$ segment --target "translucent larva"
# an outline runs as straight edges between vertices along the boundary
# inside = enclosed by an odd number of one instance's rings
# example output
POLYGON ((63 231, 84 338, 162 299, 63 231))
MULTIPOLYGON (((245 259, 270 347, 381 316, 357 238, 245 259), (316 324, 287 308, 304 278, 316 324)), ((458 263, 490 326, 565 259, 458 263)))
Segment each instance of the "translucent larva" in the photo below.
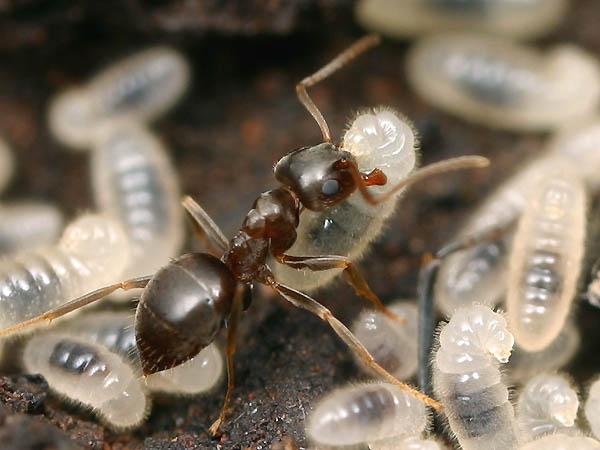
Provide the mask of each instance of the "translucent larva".
POLYGON ((517 344, 527 351, 539 351, 548 346, 560 334, 570 310, 571 303, 575 295, 584 252, 586 217, 586 191, 580 178, 566 169, 561 172, 554 172, 537 179, 537 185, 531 194, 531 199, 519 222, 512 247, 509 265, 507 304, 507 314, 517 344))
POLYGON ((596 111, 600 97, 600 71, 596 60, 581 49, 565 45, 554 48, 544 55, 530 48, 492 37, 464 34, 447 34, 428 38, 414 46, 407 59, 407 76, 414 89, 427 101, 439 108, 468 120, 496 128, 526 131, 538 131, 552 129, 569 122, 585 119, 596 111))
POLYGON ((52 389, 62 397, 93 409, 96 414, 111 427, 118 429, 131 428, 141 423, 147 414, 150 406, 139 379, 131 367, 116 354, 109 351, 103 347, 66 333, 43 333, 30 339, 24 351, 23 363, 27 372, 42 374, 52 389))
POLYGON ((525 39, 540 36, 551 30, 565 15, 567 0, 529 0, 523 1, 503 0, 362 0, 356 6, 356 19, 368 29, 394 37, 401 38, 450 31, 469 30, 525 39))
POLYGON ((416 304, 404 301, 390 304, 386 307, 399 317, 403 318, 405 323, 401 323, 386 316, 381 312, 376 310, 367 310, 362 312, 354 323, 352 330, 355 335, 373 356, 376 362, 397 378, 402 380, 412 377, 416 372, 418 363, 417 358, 417 336, 418 312, 416 304))
POLYGON ((125 279, 151 274, 178 254, 184 237, 184 227, 182 210, 179 204, 180 194, 176 173, 161 142, 148 130, 143 126, 131 121, 116 121, 104 127, 98 134, 91 157, 91 173, 94 196, 98 207, 101 212, 118 220, 123 226, 130 240, 132 256, 132 262, 123 275, 125 279))
POLYGON ((34 252, 22 253, 0 262, 0 325, 3 329, 39 315, 85 293, 119 280, 124 269, 129 262, 129 253, 128 240, 119 224, 110 219, 97 215, 84 215, 67 227, 57 245, 40 249, 34 252))
MULTIPOLYGON (((91 342, 102 345, 126 358, 141 377, 141 366, 135 340, 134 317, 133 313, 112 311, 88 313, 68 323, 67 328, 69 332, 83 337, 91 342)), ((144 378, 146 387, 153 391, 161 391, 176 394, 195 394, 209 390, 216 385, 223 375, 223 358, 216 344, 212 343, 206 347, 197 355, 185 363, 170 369, 152 374, 144 378)))
POLYGON ((516 449, 519 443, 518 430, 508 392, 501 379, 501 375, 496 360, 502 362, 508 361, 514 341, 504 318, 484 305, 473 305, 457 310, 446 325, 441 330, 439 337, 439 348, 434 357, 434 390, 444 406, 450 427, 464 450, 503 450, 516 449))
POLYGON ((538 439, 520 447, 519 450, 600 450, 600 442, 592 438, 580 436, 569 436, 562 434, 554 434, 538 439))
POLYGON ((595 380, 589 388, 588 396, 585 402, 584 409, 584 413, 591 430, 595 437, 600 439, 600 379, 595 380))
POLYGON ((578 396, 568 380, 561 375, 549 374, 540 374, 528 381, 519 394, 517 410, 517 416, 522 436, 527 440, 536 439, 544 435, 560 433, 569 435, 578 433, 578 429, 574 426, 579 405, 578 396))
MULTIPOLYGON (((322 212, 303 211, 300 217, 296 242, 287 253, 291 255, 339 255, 346 256, 355 262, 363 255, 371 242, 379 235, 386 220, 394 211, 396 203, 404 190, 400 190, 393 197, 378 205, 372 206, 365 202, 362 196, 356 193, 337 206, 322 212)), ((381 169, 387 177, 386 186, 372 186, 368 189, 376 195, 384 193, 396 184, 414 169, 417 163, 417 141, 411 125, 403 118, 390 109, 379 109, 358 115, 344 135, 342 148, 354 154, 360 171, 367 172, 375 168, 381 169)), ((303 291, 310 291, 327 283, 340 273, 341 269, 313 272, 306 270, 298 270, 278 264, 274 267, 276 276, 282 283, 297 287, 301 287, 303 291)))
POLYGON ((369 444, 369 450, 443 450, 447 448, 444 445, 433 439, 422 439, 418 437, 400 437, 400 438, 382 442, 369 444))
POLYGON ((369 442, 385 441, 403 435, 418 435, 425 429, 428 420, 424 404, 390 383, 377 382, 343 387, 335 390, 319 401, 313 412, 309 416, 306 431, 309 438, 317 445, 339 446, 365 444, 369 442))
POLYGON ((177 51, 166 47, 155 47, 140 52, 117 62, 94 77, 84 86, 63 92, 52 102, 49 112, 49 121, 50 127, 56 138, 66 145, 75 148, 83 148, 88 147, 96 129, 107 119, 117 119, 132 118, 144 121, 152 120, 171 107, 181 96, 188 86, 190 77, 188 64, 177 51))
POLYGON ((47 203, 24 202, 0 205, 0 254, 33 249, 56 242, 64 226, 64 219, 62 214, 56 207, 47 203))
POLYGON ((9 147, 1 138, 0 140, 0 191, 2 191, 8 182, 11 178, 14 171, 14 161, 11 149, 9 147))

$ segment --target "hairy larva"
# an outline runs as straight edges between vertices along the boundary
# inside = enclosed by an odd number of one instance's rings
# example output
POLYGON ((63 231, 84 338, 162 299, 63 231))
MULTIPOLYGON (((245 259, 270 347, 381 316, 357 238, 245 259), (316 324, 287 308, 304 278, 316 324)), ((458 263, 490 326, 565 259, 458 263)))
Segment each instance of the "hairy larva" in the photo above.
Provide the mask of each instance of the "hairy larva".
POLYGON ((519 222, 513 243, 509 264, 507 304, 507 314, 517 344, 527 351, 538 351, 548 346, 560 333, 570 310, 571 303, 575 295, 585 246, 586 208, 586 191, 580 178, 574 173, 564 170, 560 172, 554 172, 537 179, 537 185, 531 194, 531 199, 519 222))
POLYGON ((418 312, 416 304, 405 301, 399 301, 387 305, 388 309, 399 317, 405 320, 403 324, 376 310, 366 310, 361 313, 354 323, 352 330, 356 336, 372 355, 377 363, 397 378, 401 380, 408 379, 416 373, 417 367, 417 338, 418 312))
POLYGON ((116 354, 99 345, 90 343, 83 339, 67 333, 43 333, 32 338, 25 347, 23 358, 24 367, 30 373, 42 374, 53 391, 66 399, 91 408, 105 422, 110 426, 117 429, 133 428, 143 421, 150 407, 149 401, 138 378, 131 367, 116 354))
POLYGON ((516 449, 519 443, 518 430, 508 392, 501 379, 501 375, 496 360, 504 363, 508 361, 514 341, 504 318, 484 305, 471 305, 457 310, 439 334, 439 347, 433 359, 434 370, 433 374, 434 390, 444 406, 450 427, 464 450, 503 450, 516 449))
POLYGON ((188 86, 190 76, 188 64, 178 52, 168 47, 153 47, 137 53, 127 58, 118 61, 95 76, 84 86, 68 90, 58 95, 51 104, 49 111, 49 122, 51 130, 57 139, 66 145, 75 148, 85 148, 89 146, 96 130, 106 119, 120 119, 131 118, 143 121, 152 120, 170 108, 181 96, 188 86))
POLYGON ((29 250, 53 243, 57 240, 64 226, 64 218, 62 213, 54 206, 48 203, 26 201, 17 203, 0 205, 0 254, 29 250))
POLYGON ((587 398, 584 407, 584 413, 591 430, 595 437, 600 439, 600 379, 596 379, 591 385, 589 389, 587 398))
POLYGON ((13 174, 14 170, 14 159, 11 150, 8 145, 4 140, 0 139, 0 190, 1 192, 10 180, 13 174))
POLYGON ((562 45, 542 54, 530 48, 496 38, 469 34, 449 34, 431 37, 419 42, 407 56, 407 74, 409 82, 422 97, 433 105, 468 120, 492 127, 524 131, 536 131, 552 129, 566 123, 584 119, 594 113, 600 100, 600 72, 597 61, 589 54, 574 46, 562 45))
POLYGON ((401 38, 450 31, 461 31, 465 29, 515 38, 526 39, 543 35, 555 27, 564 16, 567 5, 567 0, 527 0, 523 1, 505 0, 360 0, 355 9, 357 20, 368 29, 394 37, 401 38))
POLYGON ((554 435, 549 435, 526 444, 519 448, 519 450, 600 450, 600 442, 592 438, 580 436, 569 436, 562 434, 556 434, 554 435))
POLYGON ((527 440, 536 439, 544 435, 560 433, 570 435, 579 433, 575 425, 579 403, 577 393, 566 378, 560 375, 552 374, 541 374, 530 379, 520 391, 517 408, 517 417, 522 435, 527 440))
POLYGON ((425 428, 428 421, 424 403, 420 401, 400 389, 396 386, 388 383, 378 382, 347 386, 335 390, 319 401, 314 410, 309 416, 306 431, 309 438, 317 445, 340 446, 364 444, 370 442, 383 441, 403 435, 419 435, 425 428))

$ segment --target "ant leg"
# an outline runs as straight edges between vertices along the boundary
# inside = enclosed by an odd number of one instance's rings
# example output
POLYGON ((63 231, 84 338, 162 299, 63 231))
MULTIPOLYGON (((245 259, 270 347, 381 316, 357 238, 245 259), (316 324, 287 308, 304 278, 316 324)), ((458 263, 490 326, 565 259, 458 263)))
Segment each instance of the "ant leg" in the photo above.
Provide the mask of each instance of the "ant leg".
POLYGON ((350 284, 358 295, 372 302, 377 309, 387 316, 394 320, 404 323, 404 319, 398 316, 385 307, 379 298, 371 289, 366 281, 360 274, 353 263, 347 257, 336 255, 306 256, 294 256, 284 254, 276 257, 277 261, 288 266, 298 270, 306 268, 312 271, 322 271, 334 269, 343 269, 342 275, 348 284, 350 284))
POLYGON ((236 342, 238 326, 243 310, 243 299, 246 293, 247 286, 245 286, 237 291, 233 301, 231 315, 228 324, 229 327, 227 339, 227 367, 228 383, 227 390, 222 409, 218 419, 213 423, 209 429, 210 434, 215 437, 218 433, 219 427, 225 419, 232 397, 233 391, 235 385, 234 362, 234 357, 236 349, 236 342))
POLYGON ((325 142, 332 142, 328 125, 321 112, 307 94, 306 88, 314 85, 326 78, 368 49, 380 43, 380 37, 376 35, 369 35, 360 39, 316 72, 300 81, 296 86, 297 95, 300 101, 316 121, 320 128, 325 142))
POLYGON ((389 382, 399 387, 404 391, 431 407, 438 411, 442 411, 443 407, 440 403, 406 384, 401 382, 374 361, 373 357, 363 345, 346 326, 337 319, 329 310, 312 298, 305 294, 277 282, 273 278, 268 278, 264 281, 282 297, 296 307, 307 310, 316 315, 328 323, 335 332, 352 351, 361 357, 365 364, 372 368, 372 369, 389 382))
POLYGON ((5 336, 21 330, 27 327, 46 321, 50 324, 53 320, 80 308, 97 301, 103 298, 119 289, 126 290, 142 288, 146 286, 153 276, 145 276, 132 279, 95 290, 76 299, 68 302, 37 317, 27 320, 7 329, 0 331, 0 336, 5 336))
POLYGON ((181 201, 182 206, 183 206, 192 222, 196 234, 207 246, 210 249, 214 256, 221 257, 228 247, 228 242, 225 236, 219 227, 199 204, 191 196, 184 196, 181 201))

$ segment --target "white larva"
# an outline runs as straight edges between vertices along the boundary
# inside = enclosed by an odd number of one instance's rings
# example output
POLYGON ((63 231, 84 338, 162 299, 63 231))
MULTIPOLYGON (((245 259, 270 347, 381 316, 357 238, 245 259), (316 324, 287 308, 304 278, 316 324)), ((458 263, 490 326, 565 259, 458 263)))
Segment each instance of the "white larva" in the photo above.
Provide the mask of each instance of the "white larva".
POLYGON ((49 112, 49 122, 51 130, 57 139, 67 146, 81 149, 89 146, 96 130, 105 120, 132 118, 143 121, 152 120, 170 108, 181 96, 188 87, 190 76, 189 67, 185 59, 176 51, 167 47, 152 47, 119 61, 99 73, 82 87, 68 90, 58 95, 51 104, 49 112))
POLYGON ((309 416, 306 431, 307 435, 316 445, 333 446, 341 446, 365 444, 369 442, 383 441, 403 435, 419 435, 426 427, 428 420, 424 404, 390 383, 377 382, 373 383, 354 385, 336 389, 318 402, 314 410, 309 416))
POLYGON ((560 375, 552 374, 540 374, 529 380, 525 386, 520 391, 517 408, 517 417, 522 435, 527 440, 533 440, 545 435, 561 433, 567 435, 578 434, 578 429, 574 426, 579 405, 577 393, 566 378, 560 375))
MULTIPOLYGON (((363 255, 372 241, 380 234, 386 220, 394 211, 396 203, 404 190, 400 190, 392 197, 379 205, 373 206, 366 203, 360 194, 356 193, 337 206, 322 212, 303 211, 297 229, 297 240, 287 253, 291 255, 343 255, 355 262, 363 255)), ((368 171, 379 167, 387 177, 387 184, 383 186, 373 186, 368 189, 376 195, 384 193, 408 175, 417 166, 417 141, 411 125, 403 118, 390 109, 379 109, 358 115, 344 135, 342 148, 354 154, 360 171, 368 171)), ((274 268, 277 279, 283 283, 309 292, 327 283, 340 273, 341 269, 316 272, 305 270, 297 270, 277 263, 274 268)))
POLYGON ((129 262, 130 255, 128 240, 119 224, 103 216, 89 214, 81 217, 68 226, 57 244, 31 252, 20 253, 0 262, 0 327, 4 329, 30 319, 88 292, 119 280, 124 269, 129 262))
POLYGON ((545 54, 518 44, 496 38, 469 34, 447 34, 428 38, 417 44, 407 57, 407 74, 409 82, 426 101, 439 108, 468 120, 496 128, 524 131, 539 131, 552 129, 567 123, 585 119, 596 111, 600 98, 600 72, 596 58, 577 47, 565 45, 556 47, 545 54))
POLYGON ((85 340, 67 333, 43 333, 32 338, 25 348, 22 361, 27 372, 43 374, 51 389, 64 398, 90 408, 105 422, 114 429, 132 428, 140 424, 146 416, 150 406, 141 384, 133 369, 116 354, 99 345, 90 343, 85 340))
POLYGON ((8 145, 4 140, 0 139, 0 191, 3 190, 10 180, 13 174, 14 170, 14 160, 12 152, 8 145))
POLYGON ((576 292, 585 246, 586 208, 586 190, 577 174, 564 169, 563 172, 552 172, 537 180, 537 185, 531 194, 531 199, 519 222, 512 247, 509 265, 507 304, 507 314, 517 344, 527 351, 539 351, 548 346, 560 334, 570 310, 570 306, 576 292))
POLYGON ((151 274, 179 253, 184 236, 183 211, 179 204, 180 192, 176 173, 161 142, 145 127, 132 121, 115 121, 103 127, 94 143, 91 158, 91 173, 94 198, 100 211, 117 220, 121 223, 130 240, 132 257, 131 263, 123 275, 123 280, 151 274))
POLYGON ((484 305, 471 305, 457 310, 446 325, 441 330, 439 337, 439 347, 433 359, 434 371, 433 375, 434 387, 437 396, 444 406, 450 427, 464 450, 509 450, 518 448, 519 441, 518 430, 507 388, 502 381, 497 361, 506 362, 509 358, 514 341, 504 318, 484 305))
POLYGON ((600 379, 596 379, 591 385, 589 389, 587 398, 584 407, 584 413, 593 434, 596 438, 600 439, 600 379))
MULTIPOLYGON (((191 395, 207 391, 214 387, 222 377, 224 370, 223 358, 216 344, 212 343, 189 361, 171 369, 155 373, 145 377, 145 386, 153 391, 160 391, 175 394, 191 395)), ((141 376, 141 366, 135 340, 134 321, 134 313, 111 311, 88 313, 67 324, 68 331, 94 343, 102 345, 126 358, 133 367, 137 374, 141 376)))
POLYGON ((0 254, 11 253, 17 251, 32 250, 39 247, 53 243, 57 240, 64 226, 64 218, 62 213, 54 206, 48 203, 26 201, 17 203, 0 205, 0 254))
POLYGON ((424 439, 412 436, 413 437, 402 437, 382 442, 369 444, 369 450, 443 450, 448 448, 436 440, 432 439, 424 439))
POLYGON ((592 438, 580 436, 569 436, 562 434, 556 434, 554 435, 549 435, 526 444, 520 447, 519 450, 600 450, 600 442, 592 438))
POLYGON ((543 35, 555 27, 564 16, 567 8, 567 0, 527 0, 523 1, 505 0, 362 0, 357 3, 355 10, 357 19, 363 26, 376 32, 399 38, 404 38, 447 31, 461 31, 465 29, 520 39, 527 39, 543 35))
POLYGON ((386 305, 389 311, 404 319, 405 323, 401 323, 386 316, 378 310, 366 310, 362 312, 353 324, 352 331, 374 358, 376 362, 398 379, 403 380, 410 378, 415 374, 418 366, 417 355, 417 340, 418 310, 416 304, 405 301, 399 301, 386 305))

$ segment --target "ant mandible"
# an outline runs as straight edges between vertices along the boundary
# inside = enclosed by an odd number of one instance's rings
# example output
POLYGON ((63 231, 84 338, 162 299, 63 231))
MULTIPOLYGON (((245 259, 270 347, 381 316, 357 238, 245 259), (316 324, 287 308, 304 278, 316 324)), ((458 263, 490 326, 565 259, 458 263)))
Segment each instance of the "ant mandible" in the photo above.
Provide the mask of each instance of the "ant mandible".
POLYGON ((196 232, 207 241, 210 253, 193 253, 180 256, 150 276, 139 277, 99 289, 65 304, 40 316, 0 332, 0 337, 43 321, 50 321, 98 300, 119 289, 144 288, 135 314, 135 334, 144 376, 177 366, 192 358, 203 348, 212 342, 227 320, 228 327, 227 352, 228 388, 220 415, 210 428, 212 435, 217 433, 230 403, 234 386, 233 360, 238 326, 242 312, 250 306, 250 287, 254 281, 266 285, 294 306, 308 310, 328 323, 340 338, 369 366, 384 378, 435 409, 443 409, 439 403, 398 380, 380 366, 347 327, 334 317, 330 311, 308 295, 280 283, 275 279, 266 261, 270 253, 277 262, 298 269, 317 271, 342 269, 346 279, 358 293, 388 315, 393 316, 382 304, 348 258, 334 255, 312 256, 291 256, 284 254, 295 242, 300 213, 304 209, 321 211, 339 204, 357 190, 369 204, 375 205, 389 198, 394 192, 434 174, 457 169, 487 166, 488 159, 476 156, 455 158, 431 165, 414 172, 382 196, 374 197, 366 187, 386 184, 386 177, 380 169, 361 174, 351 153, 333 144, 326 121, 305 90, 327 77, 366 50, 379 43, 379 36, 370 35, 359 40, 315 73, 297 84, 297 96, 317 122, 322 131, 324 142, 315 146, 299 148, 287 154, 275 165, 274 172, 282 187, 261 194, 244 220, 241 228, 229 242, 219 228, 203 209, 188 196, 181 201, 193 222, 196 232))

